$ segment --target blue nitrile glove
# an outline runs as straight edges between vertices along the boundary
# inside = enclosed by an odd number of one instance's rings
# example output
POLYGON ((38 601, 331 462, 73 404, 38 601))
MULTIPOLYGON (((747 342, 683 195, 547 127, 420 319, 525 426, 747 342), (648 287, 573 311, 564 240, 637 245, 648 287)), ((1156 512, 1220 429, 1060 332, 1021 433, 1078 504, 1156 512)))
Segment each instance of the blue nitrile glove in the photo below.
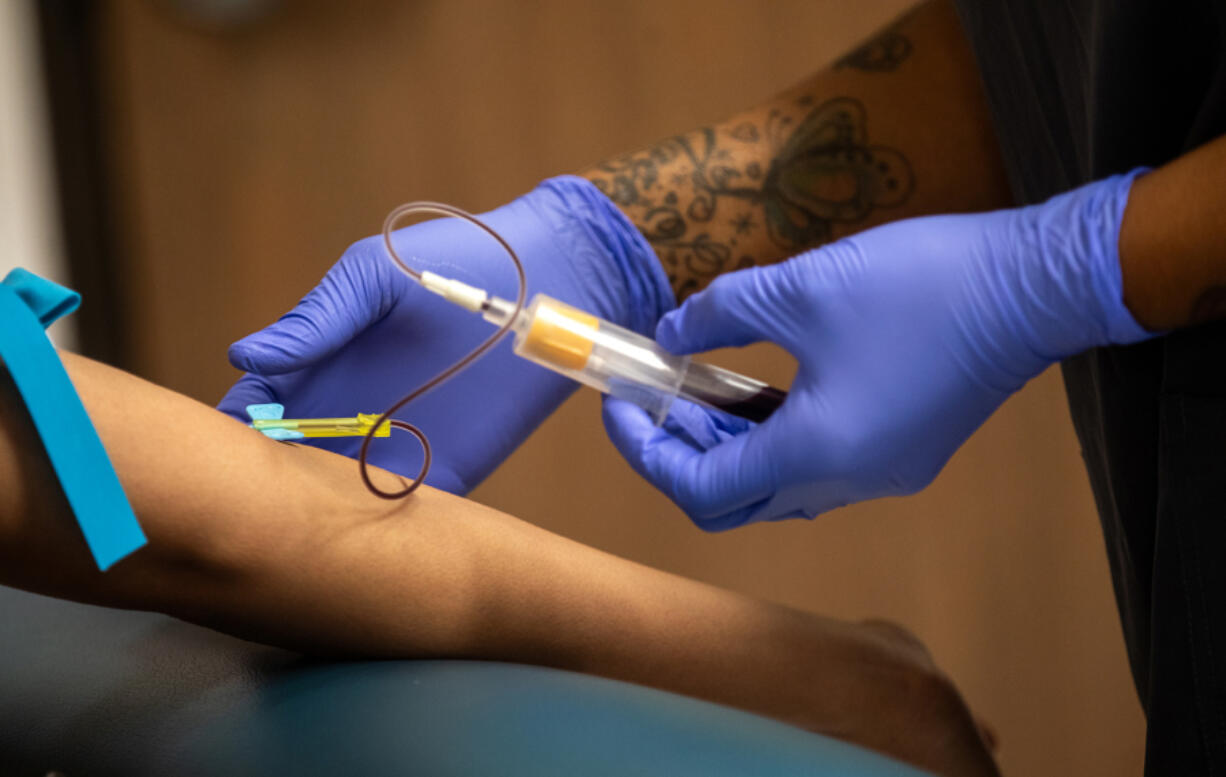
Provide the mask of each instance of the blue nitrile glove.
MULTIPOLYGON (((276 401, 285 405, 285 417, 329 417, 382 412, 396 400, 460 358, 495 330, 488 322, 427 292, 400 272, 387 258, 380 236, 355 243, 297 307, 274 324, 233 344, 229 361, 247 372, 224 398, 219 408, 246 423, 246 405, 276 401)), ((480 217, 510 243, 525 265, 529 296, 539 291, 637 331, 650 334, 660 315, 675 305, 666 277, 649 245, 617 208, 588 181, 571 175, 547 180, 529 194, 480 217)), ((406 406, 398 415, 421 427, 431 440, 435 456, 427 483, 455 493, 465 493, 482 480, 568 396, 576 384, 514 355, 508 339, 452 380, 406 406)), ((441 218, 396 231, 393 242, 405 263, 474 285, 513 300, 516 281, 511 261, 492 238, 461 219, 441 218)), ((402 474, 416 474, 421 460, 417 442, 395 431, 391 439, 372 442, 370 462, 402 474)), ((312 440, 321 447, 356 457, 362 438, 312 440)))
POLYGON ((981 214, 917 218, 875 228, 772 267, 751 269, 724 276, 660 321, 656 334, 661 345, 681 354, 766 340, 780 344, 798 360, 798 372, 785 404, 761 425, 752 425, 681 403, 663 428, 656 428, 641 410, 623 402, 605 401, 605 422, 612 440, 636 470, 675 501, 700 527, 715 531, 757 521, 813 516, 843 505, 875 497, 913 493, 930 483, 954 452, 1006 398, 1052 362, 1098 345, 1133 342, 1149 336, 1124 307, 1117 247, 1119 228, 1134 172, 1082 187, 1036 206, 981 214))

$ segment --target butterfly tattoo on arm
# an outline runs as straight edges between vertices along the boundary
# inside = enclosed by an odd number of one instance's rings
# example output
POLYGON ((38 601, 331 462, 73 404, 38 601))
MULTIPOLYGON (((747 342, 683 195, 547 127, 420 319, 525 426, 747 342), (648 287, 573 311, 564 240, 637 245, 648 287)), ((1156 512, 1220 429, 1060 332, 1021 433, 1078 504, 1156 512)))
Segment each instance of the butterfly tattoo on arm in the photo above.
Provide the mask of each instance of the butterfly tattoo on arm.
POLYGON ((900 205, 909 198, 915 186, 911 166, 901 152, 869 141, 867 115, 860 101, 843 96, 816 105, 807 94, 767 113, 765 119, 704 128, 687 135, 669 138, 642 152, 624 155, 597 165, 587 176, 626 213, 656 250, 679 300, 698 290, 720 273, 778 260, 835 238, 839 226, 855 226, 876 209, 900 205))

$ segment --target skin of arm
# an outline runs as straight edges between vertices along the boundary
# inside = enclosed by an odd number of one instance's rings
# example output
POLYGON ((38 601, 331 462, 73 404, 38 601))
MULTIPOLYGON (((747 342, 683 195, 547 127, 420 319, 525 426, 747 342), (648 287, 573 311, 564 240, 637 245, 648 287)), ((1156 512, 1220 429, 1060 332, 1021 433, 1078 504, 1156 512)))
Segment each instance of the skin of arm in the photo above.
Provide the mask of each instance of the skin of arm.
POLYGON ((1226 316, 1226 220, 1223 216, 1223 205, 1226 201, 1226 137, 1221 137, 1135 180, 1120 231, 1119 248, 1125 303, 1138 322, 1153 332, 1209 322, 1226 316))
MULTIPOLYGON (((389 503, 366 492, 351 460, 317 449, 277 443, 201 404, 85 358, 62 355, 150 543, 103 574, 94 566, 10 378, 0 371, 0 565, 0 583, 65 598, 110 606, 155 610, 260 641, 315 653, 393 657, 447 656, 518 661, 598 674, 740 707, 878 749, 942 774, 995 774, 995 766, 961 697, 914 637, 889 624, 840 622, 755 600, 635 564, 571 541, 467 500, 424 487, 407 500, 389 503)), ((395 486, 391 473, 378 472, 380 486, 395 486)))
POLYGON ((931 0, 916 7, 871 40, 806 81, 763 104, 718 123, 597 164, 581 172, 617 204, 654 247, 679 302, 725 272, 781 261, 802 251, 885 222, 925 214, 985 210, 1008 206, 1011 200, 975 61, 950 1, 931 0))
MULTIPOLYGON (((889 221, 935 213, 971 212, 1007 207, 1012 203, 974 57, 949 0, 933 0, 920 4, 861 46, 803 83, 758 106, 723 121, 599 163, 580 172, 611 198, 654 247, 680 303, 722 273, 781 261, 810 248, 889 221)), ((1155 332, 1226 318, 1226 225, 1220 209, 1226 198, 1226 139, 1220 138, 1136 180, 1118 240, 1126 304, 1140 324, 1155 332)))

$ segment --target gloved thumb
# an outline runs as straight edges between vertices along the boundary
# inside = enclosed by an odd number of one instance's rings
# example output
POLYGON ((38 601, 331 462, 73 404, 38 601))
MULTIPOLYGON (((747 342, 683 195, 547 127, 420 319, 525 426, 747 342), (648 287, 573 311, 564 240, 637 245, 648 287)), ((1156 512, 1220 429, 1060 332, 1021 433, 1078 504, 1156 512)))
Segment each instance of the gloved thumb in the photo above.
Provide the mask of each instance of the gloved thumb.
MULTIPOLYGON (((336 352, 361 332, 388 313, 394 305, 397 295, 391 292, 385 282, 367 283, 363 277, 352 278, 342 265, 335 268, 295 308, 271 325, 232 344, 228 351, 229 362, 238 369, 264 376, 284 374, 302 369, 336 352)), ((390 274, 393 286, 404 280, 390 274)))
POLYGON ((747 269, 719 277, 707 289, 692 296, 678 309, 664 316, 657 326, 656 339, 666 349, 679 354, 687 354, 723 347, 735 347, 766 340, 773 341, 778 337, 778 307, 774 299, 775 267, 747 269))
POLYGON ((628 402, 607 398, 603 407, 604 422, 611 441, 635 471, 667 495, 701 528, 707 531, 722 531, 746 523, 774 492, 775 484, 761 429, 752 429, 732 436, 722 435, 706 450, 694 446, 694 439, 680 439, 669 427, 658 428, 642 409, 628 402))

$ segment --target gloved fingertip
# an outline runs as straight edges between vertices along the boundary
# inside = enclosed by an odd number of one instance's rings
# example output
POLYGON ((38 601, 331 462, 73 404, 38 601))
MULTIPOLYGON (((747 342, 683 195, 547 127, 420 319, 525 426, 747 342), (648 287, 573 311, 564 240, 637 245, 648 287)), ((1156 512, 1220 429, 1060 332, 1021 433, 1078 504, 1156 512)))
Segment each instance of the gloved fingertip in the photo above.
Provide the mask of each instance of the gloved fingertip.
POLYGON ((230 345, 227 351, 227 357, 230 364, 237 369, 251 373, 257 373, 261 372, 253 354, 253 349, 249 342, 252 336, 248 336, 230 345))
POLYGON ((684 322, 684 307, 679 309, 672 311, 661 318, 656 328, 655 337, 660 346, 675 354, 684 354, 690 352, 686 339, 682 337, 682 326, 684 322))
POLYGON ((680 308, 661 318, 656 330, 656 337, 661 346, 675 354, 684 355, 719 347, 738 346, 772 337, 775 325, 764 325, 764 318, 754 313, 754 305, 746 305, 747 281, 726 275, 717 279, 706 289, 689 298, 680 308))
POLYGON ((645 439, 653 433, 656 427, 646 412, 638 406, 630 402, 605 396, 602 406, 602 419, 609 437, 619 451, 628 456, 632 450, 637 450, 645 443, 645 439))
MULTIPOLYGON (((280 375, 299 370, 309 366, 323 354, 306 350, 311 346, 301 336, 281 331, 279 323, 247 336, 231 345, 227 353, 230 363, 236 368, 249 373, 266 376, 280 375)), ((324 352, 328 351, 328 345, 317 350, 324 352)))

